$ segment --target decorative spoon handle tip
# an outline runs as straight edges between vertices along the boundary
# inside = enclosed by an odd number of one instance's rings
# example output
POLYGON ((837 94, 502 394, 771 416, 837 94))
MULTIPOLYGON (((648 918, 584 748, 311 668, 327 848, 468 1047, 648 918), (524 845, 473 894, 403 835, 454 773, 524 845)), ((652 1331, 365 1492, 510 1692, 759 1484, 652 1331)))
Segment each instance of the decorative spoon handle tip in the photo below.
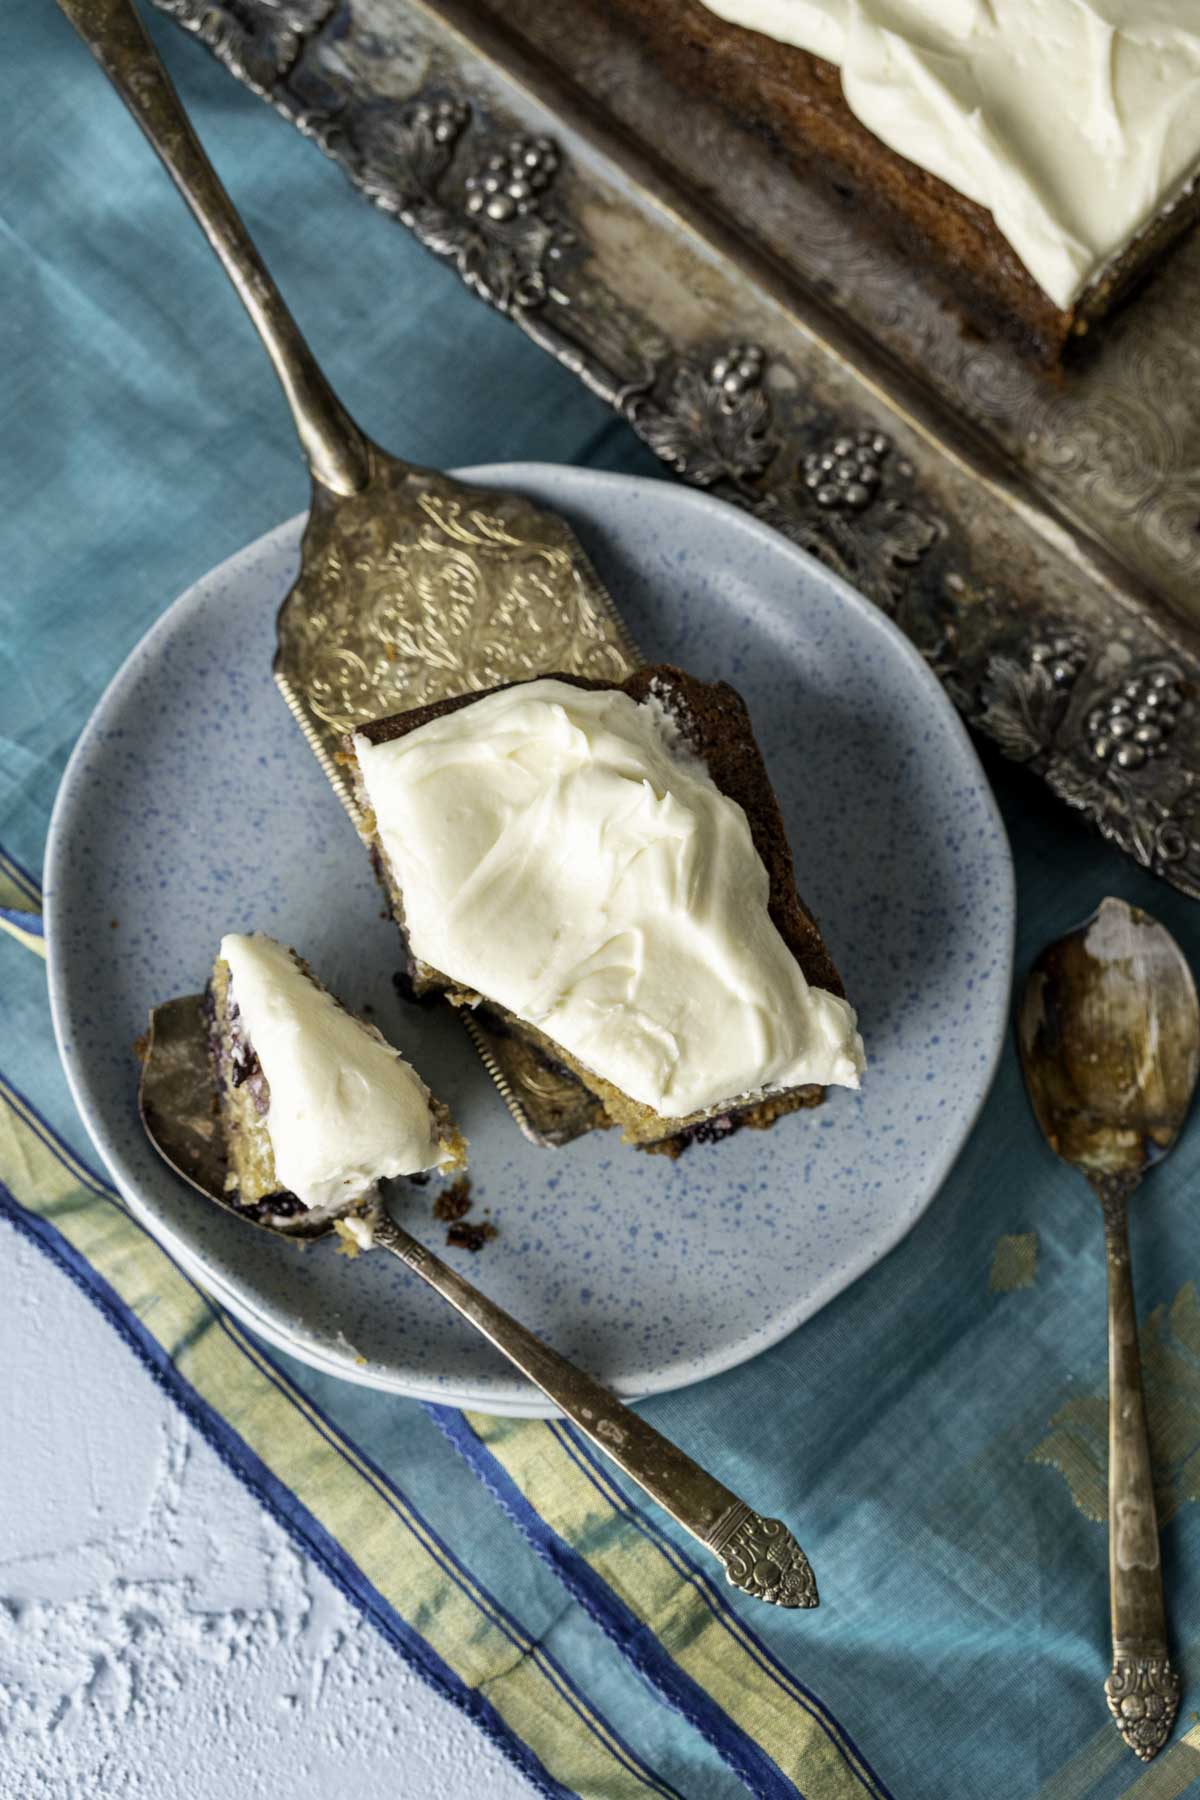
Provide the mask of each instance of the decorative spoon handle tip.
POLYGON ((1149 1653, 1131 1651, 1114 1644, 1113 1668, 1105 1684, 1105 1695, 1116 1726, 1126 1744, 1145 1762, 1151 1761, 1169 1738, 1178 1710, 1181 1696, 1181 1683, 1163 1645, 1153 1647, 1149 1653))
POLYGON ((820 1605, 817 1584, 807 1557, 790 1530, 778 1519, 764 1518, 739 1500, 716 1525, 705 1544, 723 1563, 728 1582, 756 1598, 787 1608, 809 1609, 820 1605))

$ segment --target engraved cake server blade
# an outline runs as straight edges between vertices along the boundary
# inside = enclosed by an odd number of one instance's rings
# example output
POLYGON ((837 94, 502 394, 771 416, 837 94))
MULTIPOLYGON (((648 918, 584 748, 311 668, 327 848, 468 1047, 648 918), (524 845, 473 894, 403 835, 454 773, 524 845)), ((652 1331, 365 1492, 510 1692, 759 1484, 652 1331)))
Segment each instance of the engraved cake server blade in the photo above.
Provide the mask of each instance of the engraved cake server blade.
POLYGON ((1127 1202, 1146 1171, 1171 1149, 1186 1118, 1200 1070, 1200 1009, 1190 968, 1171 934, 1147 914, 1109 897, 1092 918, 1042 951, 1029 976, 1017 1021, 1020 1053, 1033 1110, 1053 1150, 1085 1176, 1102 1206, 1107 1260, 1109 1365, 1109 1555, 1113 1666, 1105 1685, 1109 1708, 1125 1742, 1148 1762, 1168 1738, 1179 1705, 1180 1685, 1167 1648, 1160 1554, 1127 1228, 1127 1202))
MULTIPOLYGON (((358 810, 340 752, 342 736, 361 722, 455 694, 555 670, 621 682, 642 658, 570 527, 557 515, 514 494, 473 487, 390 456, 365 436, 331 390, 209 161, 130 0, 58 0, 154 148, 216 253, 265 346, 292 412, 314 484, 298 579, 280 609, 274 678, 326 775, 357 824, 358 810)), ((459 1014, 520 1127, 537 1142, 560 1145, 603 1122, 598 1104, 580 1084, 546 1067, 518 1039, 493 1033, 466 1008, 459 1014)), ((423 156, 436 158, 455 135, 448 102, 413 121, 423 156)), ((507 215, 524 203, 508 193, 477 199, 507 215)), ((527 179, 511 184, 536 189, 544 180, 535 145, 527 179)))
MULTIPOLYGON (((515 1365, 607 1456, 723 1564, 728 1581, 758 1599, 790 1608, 813 1608, 820 1600, 808 1558, 782 1521, 762 1517, 594 1379, 567 1361, 404 1230, 379 1206, 373 1241, 410 1267, 515 1365)), ((199 1192, 246 1222, 285 1237, 325 1235, 333 1225, 284 1227, 249 1218, 225 1198, 226 1165, 219 1122, 214 1112, 203 995, 174 998, 151 1011, 148 1034, 140 1045, 139 1109, 148 1137, 169 1166, 199 1192)))

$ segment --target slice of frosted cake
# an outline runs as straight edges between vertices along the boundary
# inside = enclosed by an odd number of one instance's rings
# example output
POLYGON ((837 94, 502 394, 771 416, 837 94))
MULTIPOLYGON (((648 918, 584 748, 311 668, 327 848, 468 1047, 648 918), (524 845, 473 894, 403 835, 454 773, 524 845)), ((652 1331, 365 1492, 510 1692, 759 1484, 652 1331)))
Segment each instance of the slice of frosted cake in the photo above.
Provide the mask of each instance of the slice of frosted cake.
POLYGON ((306 1227, 347 1214, 373 1193, 380 1179, 463 1166, 466 1149, 448 1114, 413 1069, 374 1026, 352 1014, 322 986, 300 956, 267 936, 257 934, 224 936, 209 986, 210 1047, 228 1163, 227 1198, 257 1221, 286 1228, 302 1219, 306 1227))
POLYGON ((782 818, 743 703, 734 690, 664 665, 640 670, 618 687, 557 675, 443 701, 364 726, 352 739, 365 829, 407 941, 413 987, 483 1010, 493 1026, 518 1034, 593 1092, 630 1143, 675 1155, 692 1138, 714 1138, 818 1102, 827 1083, 856 1087, 865 1060, 855 1018, 815 921, 798 896, 782 818))

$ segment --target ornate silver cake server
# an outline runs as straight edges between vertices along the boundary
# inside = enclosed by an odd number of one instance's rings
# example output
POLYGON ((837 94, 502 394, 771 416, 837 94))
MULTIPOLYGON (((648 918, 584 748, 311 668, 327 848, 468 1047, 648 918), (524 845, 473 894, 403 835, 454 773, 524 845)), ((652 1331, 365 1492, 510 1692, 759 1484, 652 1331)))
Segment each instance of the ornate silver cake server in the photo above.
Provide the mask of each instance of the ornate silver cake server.
MULTIPOLYGON (((361 722, 447 696, 553 670, 619 682, 641 661, 637 648, 568 524, 559 516, 515 494, 476 488, 394 458, 369 440, 346 413, 321 372, 198 140, 131 0, 58 0, 155 149, 216 253, 265 346, 288 401, 314 484, 299 576, 280 610, 274 678, 339 799, 358 823, 352 787, 339 756, 343 736, 361 722)), ((602 1122, 597 1104, 580 1084, 548 1068, 517 1040, 492 1033, 466 1008, 460 1016, 518 1123, 537 1142, 562 1144, 602 1122)), ((547 178, 535 147, 525 181, 531 192, 547 178)), ((455 129, 449 117, 429 120, 432 136, 455 129)), ((500 198, 510 212, 522 204, 510 192, 500 198)), ((481 190, 479 205, 500 204, 481 190)))
MULTIPOLYGON (((379 1204, 372 1219, 374 1244, 398 1257, 456 1309, 557 1406, 563 1414, 723 1565, 728 1581, 758 1599, 790 1608, 812 1608, 820 1604, 815 1579, 804 1551, 781 1521, 762 1517, 594 1379, 567 1361, 409 1234, 379 1204)), ((312 1238, 332 1231, 332 1222, 306 1227, 302 1216, 282 1227, 249 1215, 230 1203, 225 1192, 226 1164, 219 1122, 214 1116, 203 995, 175 998, 152 1011, 148 1035, 141 1045, 140 1113, 149 1138, 165 1161, 196 1190, 244 1221, 281 1236, 312 1238)))
POLYGON ((1127 1228, 1127 1201, 1151 1166, 1171 1149, 1188 1114, 1200 1069, 1200 1009, 1189 965, 1169 932, 1148 915, 1109 897, 1090 920, 1043 950, 1030 973, 1018 1020, 1020 1054, 1033 1109, 1053 1150, 1083 1174, 1102 1205, 1108 1277, 1109 1401, 1109 1555, 1113 1666, 1104 1688, 1112 1715, 1125 1742, 1147 1762, 1167 1740, 1178 1709, 1181 1685, 1168 1655, 1159 1543, 1127 1228))

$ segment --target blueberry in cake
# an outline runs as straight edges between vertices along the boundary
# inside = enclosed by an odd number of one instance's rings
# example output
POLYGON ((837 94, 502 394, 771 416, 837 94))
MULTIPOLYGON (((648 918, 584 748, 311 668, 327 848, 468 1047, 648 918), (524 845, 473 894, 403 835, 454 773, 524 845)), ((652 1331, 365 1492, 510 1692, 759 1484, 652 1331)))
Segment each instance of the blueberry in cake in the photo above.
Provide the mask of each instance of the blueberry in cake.
POLYGON ((782 818, 743 703, 733 689, 660 664, 613 686, 558 674, 439 702, 362 727, 351 739, 365 832, 407 941, 411 986, 484 1011, 491 1026, 516 1034, 587 1087, 630 1143, 666 1154, 818 1102, 827 1083, 857 1087, 864 1056, 853 1013, 815 921, 798 896, 782 818))
POLYGON ((374 1026, 352 1014, 326 990, 294 951, 259 933, 223 937, 207 993, 211 1056, 228 1164, 227 1199, 256 1221, 285 1228, 337 1219, 371 1196, 379 1180, 431 1169, 450 1170, 465 1164, 465 1147, 448 1114, 413 1069, 374 1026))

